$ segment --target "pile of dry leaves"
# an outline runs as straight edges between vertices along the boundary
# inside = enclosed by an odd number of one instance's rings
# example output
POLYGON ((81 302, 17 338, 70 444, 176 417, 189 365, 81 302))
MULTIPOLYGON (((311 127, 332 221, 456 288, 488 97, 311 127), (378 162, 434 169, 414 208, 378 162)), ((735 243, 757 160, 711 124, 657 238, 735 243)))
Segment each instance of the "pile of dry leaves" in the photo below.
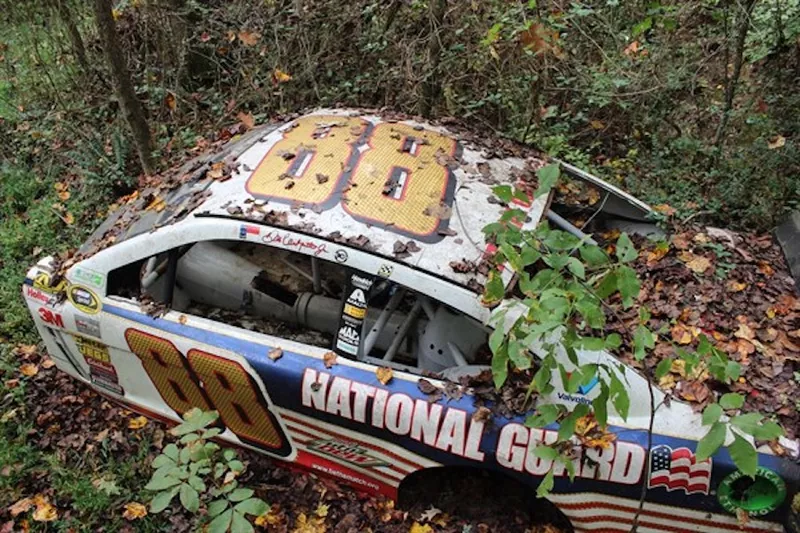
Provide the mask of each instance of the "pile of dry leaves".
MULTIPOLYGON (((640 253, 635 267, 642 281, 642 288, 636 307, 623 315, 629 327, 636 324, 639 306, 646 306, 652 314, 650 329, 661 333, 655 348, 655 356, 647 361, 653 369, 663 357, 675 356, 676 348, 696 349, 700 335, 705 335, 715 346, 741 365, 741 377, 728 388, 746 396, 745 409, 775 416, 793 439, 800 429, 800 302, 781 250, 770 235, 741 234, 712 227, 683 226, 661 241, 638 239, 640 253)), ((687 375, 683 365, 675 362, 670 373, 660 381, 661 388, 679 398, 693 403, 698 410, 716 398, 714 393, 725 392, 724 386, 712 380, 707 371, 697 370, 687 375)), ((624 335, 627 328, 610 319, 611 328, 624 335)))

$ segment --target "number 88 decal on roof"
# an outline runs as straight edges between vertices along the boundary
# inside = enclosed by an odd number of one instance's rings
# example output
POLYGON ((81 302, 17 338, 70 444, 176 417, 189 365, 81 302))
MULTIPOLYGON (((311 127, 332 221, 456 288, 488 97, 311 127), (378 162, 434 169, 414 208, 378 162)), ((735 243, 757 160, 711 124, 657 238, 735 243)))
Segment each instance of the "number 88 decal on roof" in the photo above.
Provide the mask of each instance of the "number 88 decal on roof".
POLYGON ((248 179, 246 187, 249 193, 258 198, 308 207, 321 212, 339 205, 357 221, 380 227, 392 227, 392 231, 430 243, 441 240, 448 226, 456 181, 447 163, 459 155, 461 147, 454 139, 434 131, 396 123, 382 123, 374 125, 360 118, 333 116, 308 116, 297 120, 271 148, 248 179))

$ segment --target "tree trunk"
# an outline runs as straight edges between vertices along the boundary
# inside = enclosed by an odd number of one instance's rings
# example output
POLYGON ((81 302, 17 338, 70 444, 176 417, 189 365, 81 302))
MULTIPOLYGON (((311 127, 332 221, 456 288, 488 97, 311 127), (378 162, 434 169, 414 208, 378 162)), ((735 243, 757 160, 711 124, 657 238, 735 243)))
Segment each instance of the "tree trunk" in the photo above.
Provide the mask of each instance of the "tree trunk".
POLYGON ((90 75, 92 71, 87 58, 85 46, 76 22, 66 0, 55 0, 56 7, 58 14, 66 28, 72 45, 73 52, 79 64, 86 75, 90 75))
POLYGON ((111 0, 94 0, 95 13, 99 34, 103 47, 105 56, 114 80, 117 96, 133 135, 133 139, 141 161, 143 171, 149 175, 153 173, 150 133, 145 116, 143 106, 136 96, 130 73, 128 69, 118 41, 112 14, 111 0))
POLYGON ((431 0, 430 9, 430 29, 428 49, 428 62, 430 69, 426 78, 423 83, 423 93, 420 105, 420 114, 426 117, 429 117, 441 93, 441 85, 439 79, 439 68, 441 47, 440 34, 440 28, 443 22, 447 7, 447 0, 431 0))
POLYGON ((723 113, 715 135, 714 144, 717 149, 721 148, 725 132, 733 106, 733 102, 743 63, 743 56, 746 39, 750 26, 750 19, 752 12, 757 0, 747 0, 747 2, 742 8, 742 13, 736 38, 736 43, 734 53, 734 67, 731 77, 727 80, 723 113))

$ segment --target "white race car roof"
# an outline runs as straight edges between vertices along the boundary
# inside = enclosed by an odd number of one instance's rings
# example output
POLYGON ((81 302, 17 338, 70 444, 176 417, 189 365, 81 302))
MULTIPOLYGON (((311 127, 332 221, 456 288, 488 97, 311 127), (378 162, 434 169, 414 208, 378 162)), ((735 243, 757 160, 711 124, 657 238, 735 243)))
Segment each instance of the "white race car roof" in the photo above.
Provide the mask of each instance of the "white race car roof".
MULTIPOLYGON (((442 127, 414 121, 386 119, 379 115, 341 110, 319 110, 284 123, 255 130, 229 144, 216 163, 194 163, 183 169, 180 184, 165 191, 164 187, 141 191, 137 198, 111 216, 81 251, 90 252, 93 242, 114 233, 114 244, 174 222, 188 224, 200 217, 223 217, 284 228, 369 251, 464 285, 482 284, 485 279, 478 266, 487 251, 482 228, 498 219, 507 208, 495 199, 491 189, 498 184, 516 184, 532 193, 536 186, 536 170, 546 163, 536 157, 484 157, 481 148, 442 127)), ((535 227, 544 215, 548 196, 512 206, 527 211, 526 228, 535 227)))

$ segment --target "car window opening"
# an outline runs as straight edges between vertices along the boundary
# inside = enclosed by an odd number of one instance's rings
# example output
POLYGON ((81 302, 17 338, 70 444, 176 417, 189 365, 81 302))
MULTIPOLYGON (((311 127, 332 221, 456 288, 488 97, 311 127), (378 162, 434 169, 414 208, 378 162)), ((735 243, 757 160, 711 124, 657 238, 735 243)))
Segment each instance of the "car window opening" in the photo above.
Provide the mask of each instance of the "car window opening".
MULTIPOLYGON (((299 253, 258 244, 233 241, 207 241, 155 256, 113 271, 109 277, 109 294, 165 306, 170 297, 173 310, 221 322, 236 327, 329 349, 334 349, 347 299, 344 294, 350 270, 346 266, 299 253)), ((371 363, 421 373, 441 373, 452 380, 466 374, 476 374, 488 367, 492 355, 487 344, 488 330, 475 320, 423 294, 383 278, 377 278, 366 296, 366 309, 357 350, 351 356, 371 363)))

